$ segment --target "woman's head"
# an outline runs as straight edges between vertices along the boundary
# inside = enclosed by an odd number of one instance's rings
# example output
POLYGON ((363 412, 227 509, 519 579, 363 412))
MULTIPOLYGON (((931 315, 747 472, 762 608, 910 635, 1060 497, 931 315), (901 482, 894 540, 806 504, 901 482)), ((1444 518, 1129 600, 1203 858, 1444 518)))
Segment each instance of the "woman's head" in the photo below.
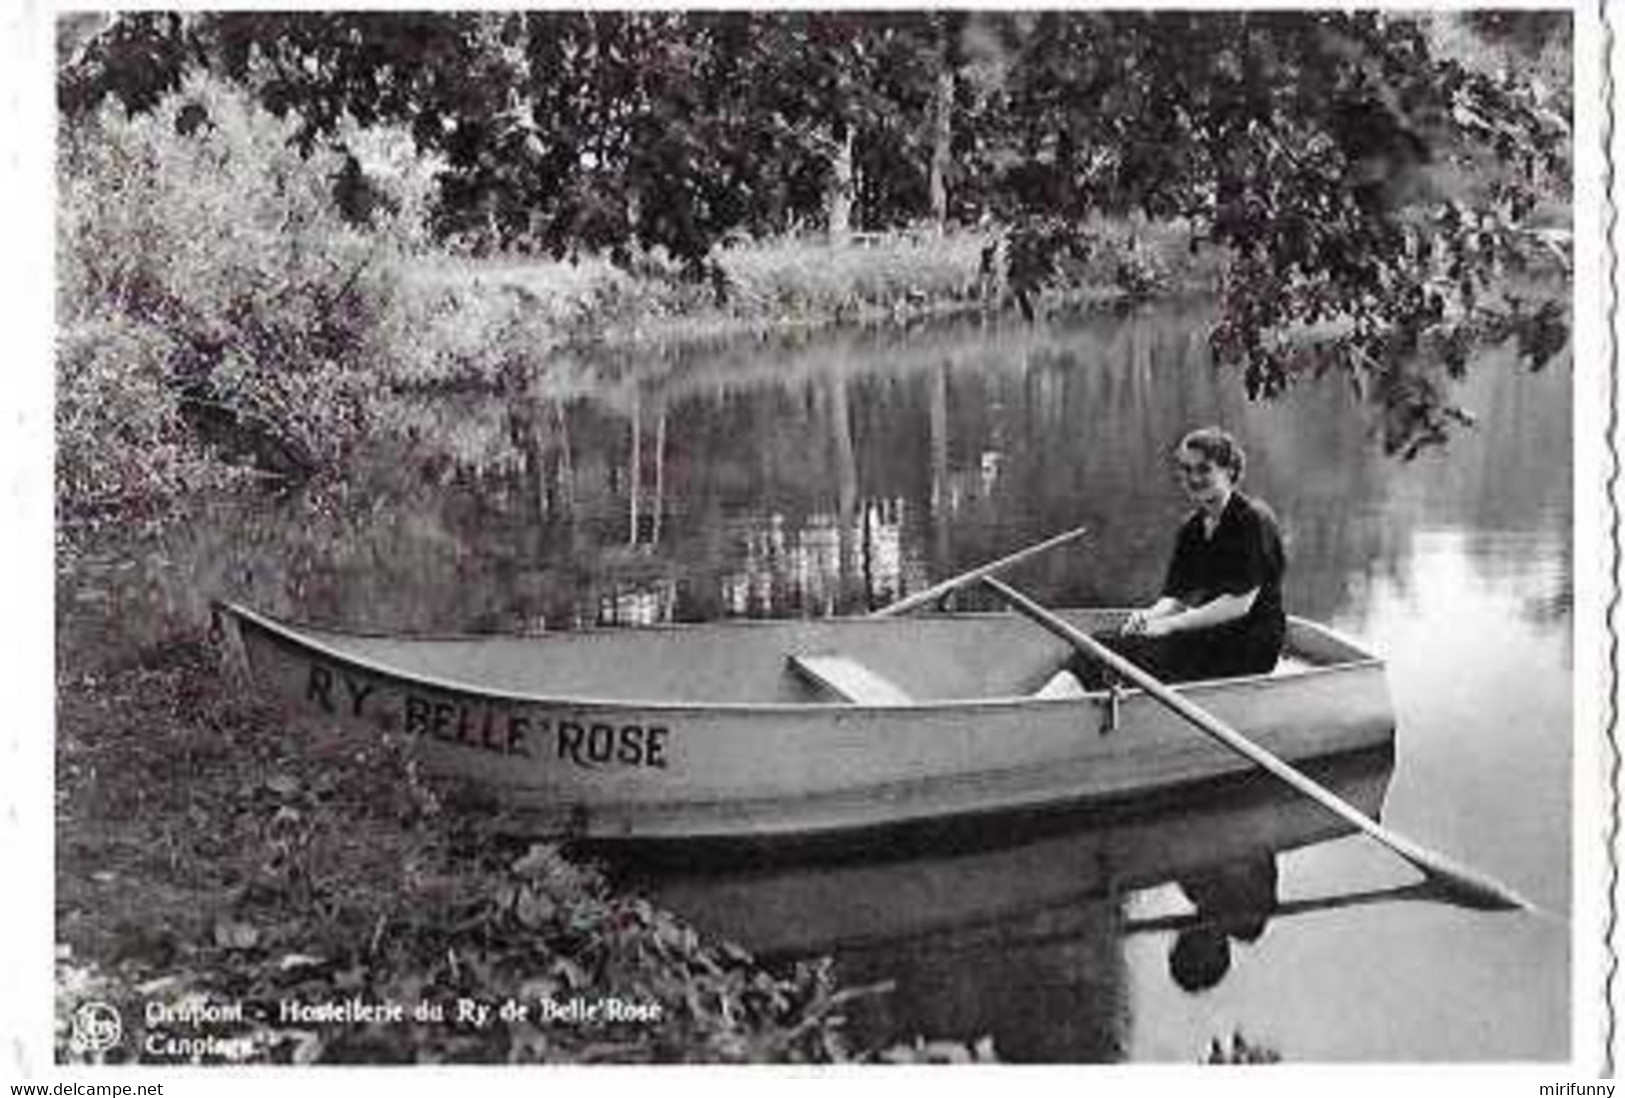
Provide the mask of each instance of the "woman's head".
POLYGON ((1239 483, 1245 471, 1245 451, 1231 434, 1217 427, 1211 426, 1193 430, 1183 437, 1176 450, 1181 454, 1205 460, 1229 472, 1233 482, 1239 483))
POLYGON ((1197 505, 1209 510, 1223 507, 1233 489, 1241 480, 1245 471, 1245 452, 1239 443, 1227 432, 1217 427, 1205 427, 1190 432, 1181 439, 1175 451, 1182 486, 1197 505))

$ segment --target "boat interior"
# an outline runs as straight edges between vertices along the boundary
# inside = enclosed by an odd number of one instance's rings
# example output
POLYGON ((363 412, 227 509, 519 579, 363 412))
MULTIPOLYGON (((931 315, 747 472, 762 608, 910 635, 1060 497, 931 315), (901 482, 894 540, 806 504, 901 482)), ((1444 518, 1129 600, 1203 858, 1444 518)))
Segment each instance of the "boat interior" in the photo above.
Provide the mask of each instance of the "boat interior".
MULTIPOLYGON (((572 700, 682 704, 819 704, 898 705, 1033 697, 1070 657, 1070 646, 1038 625, 1011 612, 890 617, 760 621, 740 620, 702 625, 587 630, 522 636, 410 637, 356 634, 299 626, 295 633, 339 653, 396 672, 484 690, 572 700)), ((1278 676, 1373 658, 1351 642, 1313 623, 1292 619, 1278 676)), ((1058 615, 1091 634, 1116 629, 1126 610, 1060 610, 1058 615)))

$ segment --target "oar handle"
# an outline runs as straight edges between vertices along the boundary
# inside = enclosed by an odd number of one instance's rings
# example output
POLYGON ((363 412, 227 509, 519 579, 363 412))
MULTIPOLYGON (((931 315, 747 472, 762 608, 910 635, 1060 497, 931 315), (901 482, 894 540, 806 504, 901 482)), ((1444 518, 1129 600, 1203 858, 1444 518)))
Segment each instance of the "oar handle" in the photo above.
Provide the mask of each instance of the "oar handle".
POLYGON ((1531 904, 1504 885, 1383 827, 1340 797, 1246 737, 1182 695, 1171 690, 1152 675, 999 580, 985 575, 981 581, 1018 611, 1069 642, 1080 651, 1099 660, 1200 729, 1399 854, 1466 905, 1487 908, 1533 908, 1531 904))
POLYGON ((949 593, 1053 548, 1079 538, 1087 532, 1088 526, 1079 526, 1073 529, 942 581, 928 588, 874 611, 868 616, 877 618, 899 615, 928 604, 949 593))

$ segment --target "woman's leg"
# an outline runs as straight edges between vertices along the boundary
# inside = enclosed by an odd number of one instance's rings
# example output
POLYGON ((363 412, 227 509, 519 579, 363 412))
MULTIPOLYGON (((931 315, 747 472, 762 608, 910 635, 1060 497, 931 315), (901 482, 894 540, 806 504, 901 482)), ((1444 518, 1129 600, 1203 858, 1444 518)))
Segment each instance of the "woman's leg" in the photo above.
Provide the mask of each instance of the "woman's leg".
MULTIPOLYGON (((1160 637, 1105 632, 1092 635, 1095 640, 1166 684, 1269 673, 1276 664, 1284 634, 1274 630, 1265 635, 1249 635, 1216 629, 1195 631, 1160 637)), ((1102 690, 1120 678, 1100 660, 1075 652, 1064 667, 1089 691, 1102 690)), ((1044 696, 1064 696, 1051 693, 1048 685, 1044 696)))
MULTIPOLYGON (((1163 682, 1186 681, 1195 676, 1191 648, 1185 636, 1155 637, 1109 633, 1094 636, 1098 642, 1163 682)), ((1090 691, 1104 689, 1119 677, 1101 661, 1076 652, 1067 666, 1090 691)))
POLYGON ((1188 679, 1215 679, 1269 674, 1275 667, 1284 641, 1284 630, 1264 630, 1242 633, 1218 630, 1186 634, 1191 640, 1188 679))

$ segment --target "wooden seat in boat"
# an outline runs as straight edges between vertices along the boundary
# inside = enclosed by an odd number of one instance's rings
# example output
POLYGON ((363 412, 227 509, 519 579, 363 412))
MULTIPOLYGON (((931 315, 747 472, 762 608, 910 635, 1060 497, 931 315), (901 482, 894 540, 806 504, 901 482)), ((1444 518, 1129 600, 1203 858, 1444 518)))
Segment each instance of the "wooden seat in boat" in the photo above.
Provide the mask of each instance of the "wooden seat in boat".
POLYGON ((838 653, 790 655, 788 659, 790 666, 816 688, 845 702, 864 705, 897 706, 914 704, 915 699, 895 684, 854 660, 838 653))

